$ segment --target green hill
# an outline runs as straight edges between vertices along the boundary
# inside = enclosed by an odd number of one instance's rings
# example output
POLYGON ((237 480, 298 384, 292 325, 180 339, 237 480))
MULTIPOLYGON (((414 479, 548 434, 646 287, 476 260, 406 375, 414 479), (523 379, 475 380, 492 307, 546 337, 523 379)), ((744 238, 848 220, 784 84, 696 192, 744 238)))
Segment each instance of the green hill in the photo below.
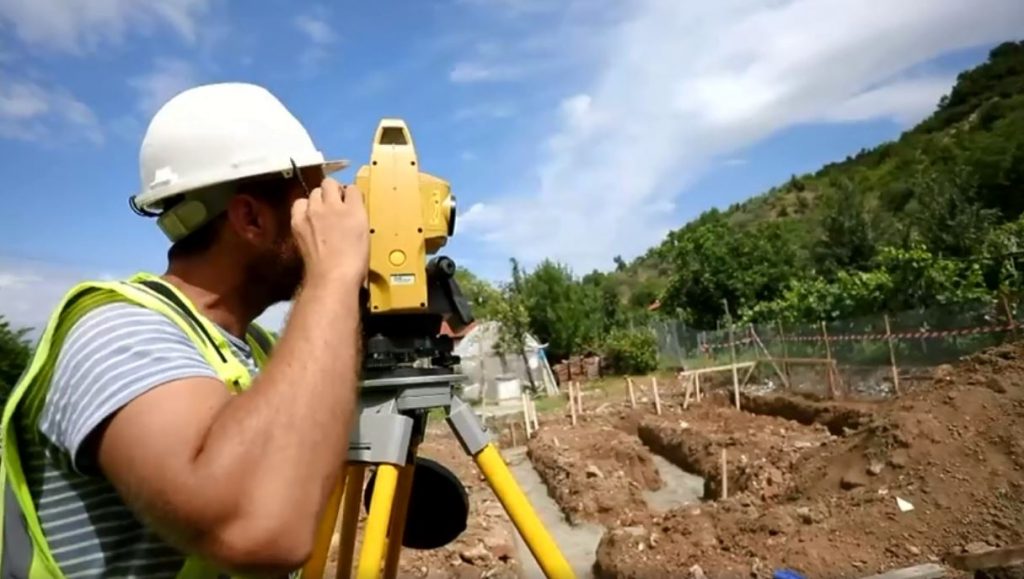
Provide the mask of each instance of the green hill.
POLYGON ((631 359, 644 332, 629 332, 627 328, 643 328, 652 316, 682 321, 696 329, 714 329, 724 318, 726 301, 733 317, 748 321, 814 322, 945 305, 962 306, 991 301, 998 294, 1024 291, 1018 260, 1024 245, 1024 42, 1006 42, 991 51, 986 62, 960 74, 950 93, 941 99, 932 115, 896 139, 804 175, 794 175, 785 183, 726 210, 710 210, 667 236, 664 241, 629 264, 617 256, 615 270, 578 276, 559 263, 545 262, 529 273, 514 269, 517 282, 495 290, 464 272, 468 296, 482 316, 500 319, 517 328, 527 319, 530 331, 548 346, 552 360, 589 349, 599 349, 615 358, 631 359))
POLYGON ((812 174, 795 175, 787 182, 724 211, 712 210, 670 234, 663 243, 605 277, 625 305, 636 307, 660 298, 659 315, 682 319, 697 327, 713 328, 724 312, 722 300, 728 300, 733 313, 749 319, 768 318, 805 321, 984 299, 999 289, 1011 291, 1021 287, 1012 257, 1022 239, 1020 218, 1024 207, 1024 42, 1006 42, 991 51, 986 62, 960 74, 950 93, 941 99, 932 115, 896 139, 824 167, 812 174))

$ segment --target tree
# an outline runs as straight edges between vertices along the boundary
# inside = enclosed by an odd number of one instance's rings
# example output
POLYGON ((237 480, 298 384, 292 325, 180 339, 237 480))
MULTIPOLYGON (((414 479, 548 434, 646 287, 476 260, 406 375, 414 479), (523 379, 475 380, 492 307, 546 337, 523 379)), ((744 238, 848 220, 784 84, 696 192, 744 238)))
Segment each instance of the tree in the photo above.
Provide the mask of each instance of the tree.
POLYGON ((25 337, 31 329, 26 328, 14 329, 4 317, 0 314, 0 395, 4 401, 25 370, 31 355, 31 348, 25 337))
POLYGON ((563 359, 589 346, 596 344, 603 328, 602 293, 592 284, 584 284, 577 281, 567 266, 546 259, 533 271, 523 278, 523 290, 531 327, 539 339, 548 343, 551 358, 555 360, 563 359))
MULTIPOLYGON (((526 337, 529 332, 529 320, 522 289, 522 275, 517 259, 510 259, 512 270, 512 281, 503 286, 501 292, 501 299, 495 304, 496 308, 495 315, 499 325, 499 333, 496 349, 498 354, 503 355, 515 353, 520 356, 525 368, 529 368, 528 360, 525 351, 526 337)), ((527 370, 531 391, 536 392, 537 387, 531 373, 527 370)))
POLYGON ((495 319, 499 306, 498 302, 502 299, 501 291, 489 283, 479 278, 467 269, 459 268, 455 274, 455 279, 463 295, 471 307, 474 318, 480 320, 486 320, 495 319))

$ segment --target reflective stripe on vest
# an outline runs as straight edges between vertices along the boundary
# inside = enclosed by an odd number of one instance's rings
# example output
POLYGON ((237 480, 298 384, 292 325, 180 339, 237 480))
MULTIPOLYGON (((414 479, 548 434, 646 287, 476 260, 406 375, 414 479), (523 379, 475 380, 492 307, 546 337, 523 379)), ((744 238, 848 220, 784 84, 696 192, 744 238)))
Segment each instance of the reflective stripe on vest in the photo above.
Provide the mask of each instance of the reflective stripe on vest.
MULTIPOLYGON (((72 288, 64 297, 51 316, 27 368, 4 402, 0 435, 0 491, 3 495, 0 508, 0 579, 64 579, 45 539, 24 475, 19 454, 15 416, 18 411, 25 414, 29 424, 37 424, 47 394, 59 351, 72 326, 88 312, 100 306, 118 302, 129 302, 165 315, 184 332, 221 379, 236 393, 249 388, 252 378, 246 366, 235 357, 227 340, 214 324, 200 314, 182 293, 155 275, 140 273, 125 281, 82 283, 72 288)), ((274 338, 264 329, 253 323, 247 332, 246 341, 251 348, 257 367, 263 368, 274 338)), ((177 579, 212 579, 229 576, 193 555, 187 558, 177 579)), ((25 436, 37 436, 33 431, 25 436)))

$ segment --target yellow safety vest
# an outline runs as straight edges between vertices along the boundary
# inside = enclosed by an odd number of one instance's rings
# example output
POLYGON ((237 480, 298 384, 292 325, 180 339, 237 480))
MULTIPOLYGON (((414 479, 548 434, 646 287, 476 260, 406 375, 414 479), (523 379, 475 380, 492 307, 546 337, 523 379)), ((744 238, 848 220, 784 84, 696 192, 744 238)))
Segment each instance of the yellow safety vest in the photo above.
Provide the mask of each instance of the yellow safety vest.
MULTIPOLYGON (((145 307, 165 315, 185 332, 220 378, 236 393, 249 388, 252 379, 245 365, 234 356, 227 340, 214 324, 198 312, 188 299, 175 288, 150 273, 138 273, 126 281, 84 282, 72 288, 64 297, 50 318, 28 367, 4 403, 0 432, 2 448, 0 464, 0 491, 4 495, 0 507, 0 578, 64 579, 44 536, 24 475, 17 445, 15 413, 27 411, 30 424, 36 424, 48 392, 57 357, 70 328, 89 311, 102 305, 125 301, 145 307)), ((262 368, 273 345, 272 334, 252 323, 246 337, 258 368, 262 368)), ((228 576, 196 556, 187 558, 177 579, 212 579, 228 576)))

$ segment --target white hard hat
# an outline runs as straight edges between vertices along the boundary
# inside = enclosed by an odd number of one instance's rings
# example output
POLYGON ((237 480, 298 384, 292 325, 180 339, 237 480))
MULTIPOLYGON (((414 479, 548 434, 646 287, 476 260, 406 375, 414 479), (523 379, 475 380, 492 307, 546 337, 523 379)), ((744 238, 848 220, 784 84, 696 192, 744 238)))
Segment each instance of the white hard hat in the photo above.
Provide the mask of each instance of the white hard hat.
MULTIPOLYGON (((158 110, 148 126, 140 151, 141 191, 131 198, 132 207, 143 213, 153 214, 170 198, 200 190, 219 190, 217 186, 247 178, 279 172, 287 178, 295 168, 318 166, 327 174, 347 167, 349 162, 342 160, 327 161, 316 147, 306 129, 276 97, 263 87, 245 83, 217 83, 190 88, 173 97, 158 110)), ((222 201, 217 208, 209 207, 201 211, 204 215, 197 217, 194 206, 188 227, 177 226, 173 234, 161 223, 168 236, 176 240, 224 208, 222 201)))

